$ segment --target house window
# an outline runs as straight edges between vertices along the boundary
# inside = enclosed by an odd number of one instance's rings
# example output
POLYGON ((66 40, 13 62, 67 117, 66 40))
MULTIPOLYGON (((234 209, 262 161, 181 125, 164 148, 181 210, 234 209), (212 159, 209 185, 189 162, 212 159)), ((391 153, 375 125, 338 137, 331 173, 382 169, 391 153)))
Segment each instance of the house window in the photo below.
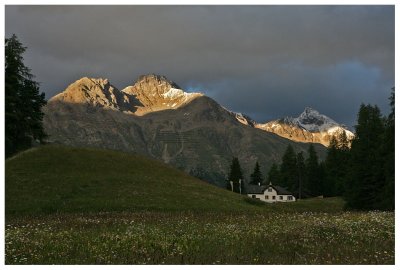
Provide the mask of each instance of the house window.
POLYGON ((265 195, 265 199, 269 199, 269 196, 267 195, 265 195))
POLYGON ((272 199, 275 200, 276 198, 276 196, 272 196, 272 199))
POLYGON ((293 197, 291 196, 286 197, 289 199, 287 200, 293 200, 293 197))
POLYGON ((272 192, 272 188, 268 188, 268 192, 272 192))
POLYGON ((256 198, 256 195, 252 195, 252 198, 256 198))
POLYGON ((279 196, 279 200, 283 200, 283 196, 279 196))

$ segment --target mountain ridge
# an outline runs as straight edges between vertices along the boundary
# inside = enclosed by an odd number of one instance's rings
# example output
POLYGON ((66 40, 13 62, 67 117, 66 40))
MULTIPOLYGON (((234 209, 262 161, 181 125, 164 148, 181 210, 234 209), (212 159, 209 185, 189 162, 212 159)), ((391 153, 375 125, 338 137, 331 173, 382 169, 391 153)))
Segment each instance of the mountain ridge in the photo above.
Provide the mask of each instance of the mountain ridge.
MULTIPOLYGON (((238 114, 233 113, 225 109, 214 100, 204 95, 197 95, 189 100, 184 100, 177 106, 164 106, 163 108, 154 106, 169 99, 170 85, 157 87, 160 83, 151 75, 152 92, 146 92, 151 98, 153 93, 159 101, 149 103, 150 109, 145 108, 144 97, 127 94, 125 90, 118 99, 117 90, 112 89, 109 82, 102 81, 84 80, 85 84, 74 84, 80 89, 75 89, 81 98, 82 103, 72 103, 59 97, 50 100, 44 108, 44 126, 50 142, 82 147, 95 147, 111 149, 142 154, 161 160, 197 177, 224 188, 229 167, 232 157, 239 157, 244 174, 250 174, 256 161, 264 165, 264 174, 271 164, 279 161, 288 144, 292 144, 297 151, 307 152, 308 144, 300 144, 242 123, 237 118, 238 114), (111 92, 115 95, 116 103, 102 101, 102 97, 111 92), (94 93, 89 93, 89 98, 84 94, 87 89, 92 89, 94 93), (146 111, 137 113, 140 107, 144 107, 146 111), (96 103, 92 100, 98 96, 100 101, 96 103)), ((320 157, 325 156, 326 150, 323 146, 315 145, 320 157)), ((176 100, 171 99, 168 104, 172 105, 176 100)), ((181 98, 181 92, 177 91, 177 97, 181 98)))
MULTIPOLYGON (((66 90, 50 99, 51 103, 57 101, 85 104, 121 111, 125 113, 141 116, 154 112, 173 109, 177 109, 190 103, 197 98, 206 96, 202 93, 187 93, 176 83, 161 75, 153 74, 148 74, 139 76, 132 86, 128 86, 120 90, 111 84, 108 79, 83 77, 68 86, 66 90)), ((305 107, 304 111, 297 117, 286 117, 264 123, 258 123, 249 116, 239 112, 234 112, 222 106, 221 107, 231 114, 239 123, 265 131, 273 133, 293 141, 300 142, 319 143, 327 147, 330 141, 334 137, 338 137, 344 131, 350 141, 355 135, 343 125, 339 124, 327 116, 310 107, 305 107)))
POLYGON ((187 93, 181 89, 177 84, 169 80, 164 76, 152 74, 139 76, 133 86, 128 86, 121 90, 118 89, 110 83, 108 79, 83 77, 71 84, 62 92, 49 99, 49 102, 60 101, 74 103, 88 104, 126 112, 141 116, 147 113, 167 109, 176 109, 183 105, 188 103, 195 98, 204 95, 200 93, 187 93))

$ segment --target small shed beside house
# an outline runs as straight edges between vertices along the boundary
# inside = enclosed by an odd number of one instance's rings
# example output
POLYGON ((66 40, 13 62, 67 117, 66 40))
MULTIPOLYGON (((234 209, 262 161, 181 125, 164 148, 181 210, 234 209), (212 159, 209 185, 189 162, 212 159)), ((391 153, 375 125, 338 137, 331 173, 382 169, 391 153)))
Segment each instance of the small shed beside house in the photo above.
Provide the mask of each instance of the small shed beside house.
POLYGON ((282 187, 273 185, 271 183, 267 186, 268 185, 249 185, 247 188, 247 195, 252 198, 259 199, 259 200, 271 203, 276 202, 295 202, 296 200, 292 193, 283 188, 282 187))

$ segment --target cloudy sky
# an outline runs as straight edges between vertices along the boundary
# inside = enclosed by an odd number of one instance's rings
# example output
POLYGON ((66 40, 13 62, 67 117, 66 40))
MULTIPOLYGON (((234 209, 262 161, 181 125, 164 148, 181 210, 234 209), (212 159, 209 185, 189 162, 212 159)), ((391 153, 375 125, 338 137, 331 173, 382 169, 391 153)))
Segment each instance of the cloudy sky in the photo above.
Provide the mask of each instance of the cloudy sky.
POLYGON ((307 105, 350 127, 354 125, 361 102, 377 104, 385 115, 388 111, 388 97, 394 84, 394 6, 388 6, 5 6, 5 22, 6 38, 14 32, 28 49, 25 55, 26 64, 31 68, 47 98, 65 89, 69 84, 83 76, 108 78, 119 90, 132 84, 140 74, 154 73, 164 75, 188 91, 201 91, 231 110, 245 113, 261 123, 287 115, 298 116, 307 105))

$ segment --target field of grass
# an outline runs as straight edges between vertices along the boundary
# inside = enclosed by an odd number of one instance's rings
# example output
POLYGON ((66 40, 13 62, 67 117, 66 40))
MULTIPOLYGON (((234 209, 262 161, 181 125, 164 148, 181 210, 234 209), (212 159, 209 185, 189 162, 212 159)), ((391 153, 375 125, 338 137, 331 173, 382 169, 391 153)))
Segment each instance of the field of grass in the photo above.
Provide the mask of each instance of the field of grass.
POLYGON ((247 214, 209 213, 180 213, 142 212, 138 213, 59 214, 37 218, 29 217, 15 219, 6 224, 6 264, 13 264, 394 264, 394 213, 371 212, 367 213, 315 213, 311 212, 247 214))
POLYGON ((315 199, 302 200, 294 203, 267 204, 211 186, 158 162, 136 156, 110 151, 49 146, 27 152, 6 161, 6 197, 5 264, 394 264, 394 212, 343 212, 343 201, 339 198, 315 199))

